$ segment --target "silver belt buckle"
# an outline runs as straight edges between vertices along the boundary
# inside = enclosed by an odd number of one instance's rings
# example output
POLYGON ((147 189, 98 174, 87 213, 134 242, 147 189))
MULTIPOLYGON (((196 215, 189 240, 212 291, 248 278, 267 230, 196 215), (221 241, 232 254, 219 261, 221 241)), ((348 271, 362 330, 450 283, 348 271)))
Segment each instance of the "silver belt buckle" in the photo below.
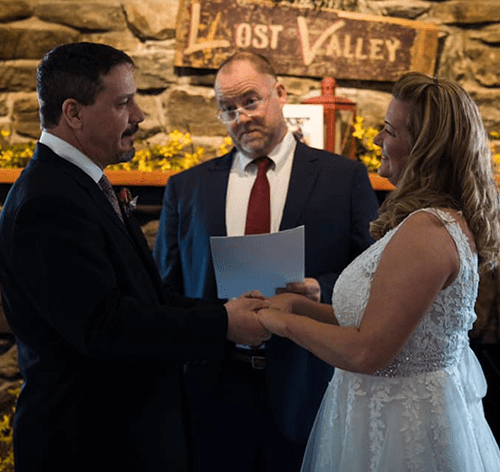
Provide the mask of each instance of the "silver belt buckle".
POLYGON ((261 356, 252 356, 251 358, 251 362, 252 368, 258 370, 262 370, 266 368, 266 358, 261 356))

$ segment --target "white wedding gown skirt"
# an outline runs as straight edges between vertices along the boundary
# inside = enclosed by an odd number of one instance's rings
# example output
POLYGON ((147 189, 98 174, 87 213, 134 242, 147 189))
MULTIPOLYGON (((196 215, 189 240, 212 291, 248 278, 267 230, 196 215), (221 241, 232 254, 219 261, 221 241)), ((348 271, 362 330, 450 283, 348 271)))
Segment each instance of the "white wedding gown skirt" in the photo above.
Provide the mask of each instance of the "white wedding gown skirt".
POLYGON ((491 472, 500 471, 500 453, 490 429, 485 420, 481 401, 487 387, 481 369, 473 352, 467 348, 460 366, 404 378, 378 377, 347 372, 337 369, 327 390, 317 416, 304 458, 302 471, 341 472, 449 472, 491 472))
MULTIPOLYGON (((358 374, 336 369, 322 402, 310 436, 301 472, 500 472, 500 451, 484 416, 482 401, 487 387, 481 366, 468 344, 468 333, 475 318, 474 305, 477 289, 477 256, 471 252, 467 239, 454 219, 447 213, 437 210, 426 210, 439 217, 457 244, 461 265, 459 274, 453 283, 439 294, 435 302, 391 366, 372 375, 358 374)), ((341 325, 358 326, 367 301, 372 278, 384 247, 398 228, 395 228, 358 257, 341 275, 335 286, 333 300, 336 315, 341 325)))

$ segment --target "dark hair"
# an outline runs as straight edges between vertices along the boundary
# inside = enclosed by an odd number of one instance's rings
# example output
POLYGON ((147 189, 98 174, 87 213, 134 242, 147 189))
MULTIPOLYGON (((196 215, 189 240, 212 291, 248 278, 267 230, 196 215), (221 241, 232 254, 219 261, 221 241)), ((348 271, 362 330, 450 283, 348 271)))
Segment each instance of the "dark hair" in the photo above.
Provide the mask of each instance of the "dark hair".
POLYGON ((277 80, 277 75, 272 64, 271 63, 268 58, 260 54, 247 51, 238 51, 223 61, 218 70, 219 72, 224 68, 229 66, 236 62, 242 61, 249 62, 253 65, 256 71, 262 74, 270 75, 272 77, 277 80))
POLYGON ((66 99, 72 98, 84 105, 92 105, 97 95, 103 88, 101 78, 106 75, 114 66, 125 64, 133 65, 132 59, 125 53, 107 45, 84 42, 59 45, 47 53, 40 63, 37 70, 37 90, 40 107, 40 117, 42 128, 50 129, 58 124, 62 113, 62 105, 66 99))

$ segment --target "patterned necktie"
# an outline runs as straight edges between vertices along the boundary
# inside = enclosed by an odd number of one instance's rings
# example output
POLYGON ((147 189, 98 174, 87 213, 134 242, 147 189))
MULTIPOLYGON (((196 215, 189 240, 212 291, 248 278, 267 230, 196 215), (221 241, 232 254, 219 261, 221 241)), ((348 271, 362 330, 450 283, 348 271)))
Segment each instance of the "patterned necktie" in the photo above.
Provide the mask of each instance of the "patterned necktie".
POLYGON ((270 232, 270 187, 267 175, 267 171, 272 161, 266 156, 255 159, 253 162, 257 164, 258 170, 256 178, 251 191, 248 205, 245 234, 261 234, 270 232))
POLYGON ((107 177, 106 177, 104 173, 98 182, 99 186, 117 214, 122 222, 124 222, 122 214, 120 208, 117 196, 113 189, 111 184, 107 177))

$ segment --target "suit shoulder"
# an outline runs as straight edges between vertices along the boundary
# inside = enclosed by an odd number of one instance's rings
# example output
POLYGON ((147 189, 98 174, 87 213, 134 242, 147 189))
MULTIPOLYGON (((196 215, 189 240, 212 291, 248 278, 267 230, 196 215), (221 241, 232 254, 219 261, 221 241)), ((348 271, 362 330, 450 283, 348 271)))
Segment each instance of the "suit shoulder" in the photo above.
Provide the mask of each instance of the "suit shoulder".
POLYGON ((314 148, 304 145, 300 146, 296 151, 304 151, 314 158, 323 166, 330 168, 349 170, 353 171, 366 169, 366 166, 361 162, 357 160, 325 150, 314 148))
POLYGON ((197 178, 203 178, 213 171, 225 171, 229 172, 232 162, 232 157, 230 153, 222 156, 205 161, 190 168, 174 174, 169 178, 169 182, 171 181, 177 183, 189 180, 190 181, 197 178))

